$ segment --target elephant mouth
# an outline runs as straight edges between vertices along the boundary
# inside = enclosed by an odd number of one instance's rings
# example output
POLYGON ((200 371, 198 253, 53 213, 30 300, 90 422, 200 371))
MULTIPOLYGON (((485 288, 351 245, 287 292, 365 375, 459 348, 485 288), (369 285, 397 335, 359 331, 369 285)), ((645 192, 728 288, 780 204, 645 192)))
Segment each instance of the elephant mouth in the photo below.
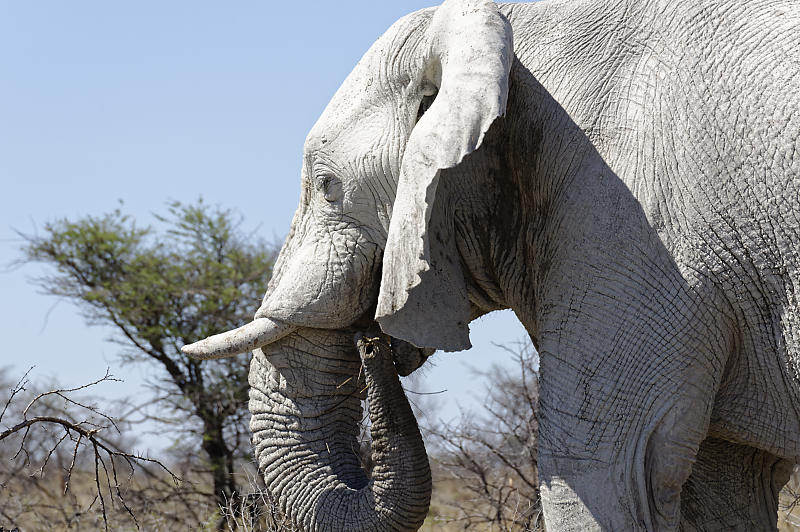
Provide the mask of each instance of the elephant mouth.
POLYGON ((389 336, 392 355, 395 368, 400 376, 407 376, 422 366, 433 353, 435 349, 427 348, 419 348, 403 340, 389 336))

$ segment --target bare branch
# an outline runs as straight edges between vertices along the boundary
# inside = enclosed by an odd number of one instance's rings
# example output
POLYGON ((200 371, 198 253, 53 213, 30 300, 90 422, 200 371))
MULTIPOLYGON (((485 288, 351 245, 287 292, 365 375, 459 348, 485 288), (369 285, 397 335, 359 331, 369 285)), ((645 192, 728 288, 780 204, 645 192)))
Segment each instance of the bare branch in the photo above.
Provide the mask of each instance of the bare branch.
POLYGON ((542 531, 535 449, 538 426, 535 420, 536 406, 538 399, 538 377, 533 364, 535 355, 530 344, 522 344, 513 348, 500 346, 513 355, 518 363, 519 373, 511 373, 495 368, 474 371, 486 377, 490 383, 482 415, 464 412, 458 425, 440 424, 424 428, 427 438, 437 445, 437 451, 434 455, 434 480, 437 485, 447 486, 448 498, 438 504, 455 512, 439 515, 436 519, 457 523, 465 529, 476 527, 504 531, 542 531))
POLYGON ((0 413, 0 422, 11 404, 18 393, 25 391, 25 385, 28 384, 28 376, 35 366, 31 366, 20 379, 17 383, 12 389, 9 397, 5 404, 3 409, 0 413))
POLYGON ((52 395, 56 395, 61 398, 66 402, 80 408, 88 410, 110 422, 113 427, 120 433, 120 431, 113 419, 101 412, 95 407, 82 404, 68 397, 63 394, 84 390, 103 382, 121 382, 121 380, 116 378, 110 374, 109 368, 106 368, 105 375, 99 379, 83 385, 73 388, 51 390, 37 395, 27 406, 22 413, 24 419, 27 415, 28 411, 32 407, 43 398, 52 395))
MULTIPOLYGON (((44 478, 47 467, 67 439, 75 444, 71 446, 69 464, 64 469, 62 497, 69 493, 71 481, 78 463, 78 456, 81 448, 89 448, 93 454, 94 464, 94 498, 87 510, 99 501, 105 530, 110 530, 107 504, 115 505, 118 501, 139 529, 138 521, 133 511, 126 501, 120 488, 116 460, 123 460, 131 470, 131 476, 137 467, 152 465, 170 477, 176 485, 182 480, 161 461, 121 450, 114 444, 102 437, 103 432, 112 428, 119 434, 119 427, 114 419, 93 406, 89 406, 71 397, 67 394, 84 390, 103 381, 116 381, 107 370, 103 377, 82 386, 52 390, 36 395, 20 413, 22 420, 0 432, 0 443, 16 435, 20 436, 19 447, 12 460, 16 460, 21 454, 25 454, 24 465, 30 464, 32 458, 28 448, 31 441, 29 437, 33 429, 41 428, 40 432, 47 435, 49 427, 60 427, 64 431, 63 435, 43 445, 38 442, 46 442, 50 437, 40 440, 34 440, 33 444, 41 461, 37 471, 39 478, 44 478), (43 399, 52 396, 60 397, 68 404, 105 420, 105 424, 98 424, 90 419, 74 420, 68 414, 62 415, 45 414, 29 417, 30 412, 39 405, 46 409, 53 410, 43 399), (105 498, 104 491, 111 497, 105 498)), ((13 389, 4 409, 4 413, 8 411, 19 398, 19 393, 27 382, 27 373, 13 389)), ((35 505, 26 504, 31 512, 51 511, 61 507, 57 504, 39 503, 35 505)), ((35 482, 32 486, 44 492, 46 501, 54 501, 56 495, 35 482)), ((74 517, 65 515, 64 519, 68 522, 74 517)))

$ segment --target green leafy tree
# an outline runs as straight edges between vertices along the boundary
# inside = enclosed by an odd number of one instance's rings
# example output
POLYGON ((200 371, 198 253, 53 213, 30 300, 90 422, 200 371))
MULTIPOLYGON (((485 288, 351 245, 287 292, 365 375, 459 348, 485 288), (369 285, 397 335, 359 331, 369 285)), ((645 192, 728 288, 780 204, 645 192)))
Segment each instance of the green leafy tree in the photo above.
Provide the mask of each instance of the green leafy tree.
POLYGON ((258 305, 273 264, 274 248, 240 231, 240 220, 229 211, 205 205, 202 200, 195 204, 169 203, 166 215, 157 215, 158 227, 140 227, 118 209, 101 217, 88 216, 74 221, 64 219, 45 224, 43 236, 25 235, 24 260, 52 265, 54 272, 35 281, 45 292, 77 303, 90 324, 109 325, 115 332, 113 340, 124 346, 121 355, 126 362, 147 362, 158 368, 156 381, 151 383, 155 389, 155 404, 161 421, 176 424, 183 430, 182 441, 202 448, 213 482, 213 497, 218 505, 228 507, 242 497, 234 475, 237 460, 250 456, 247 403, 249 357, 205 361, 193 360, 180 352, 180 347, 249 321, 258 305))

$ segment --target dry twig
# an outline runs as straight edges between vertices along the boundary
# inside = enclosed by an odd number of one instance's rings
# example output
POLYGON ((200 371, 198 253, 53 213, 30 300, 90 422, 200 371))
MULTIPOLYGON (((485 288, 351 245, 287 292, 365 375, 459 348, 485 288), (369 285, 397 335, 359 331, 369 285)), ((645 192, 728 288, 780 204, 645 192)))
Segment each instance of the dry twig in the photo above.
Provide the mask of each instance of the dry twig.
MULTIPOLYGON (((130 479, 137 467, 148 464, 156 467, 168 475, 176 485, 182 480, 160 461, 121 450, 112 444, 110 440, 101 435, 110 428, 120 435, 120 430, 114 419, 93 406, 74 399, 70 394, 88 389, 102 382, 117 381, 107 370, 103 377, 78 387, 52 390, 36 395, 21 412, 21 420, 0 432, 0 442, 16 435, 21 435, 18 449, 12 460, 22 454, 26 455, 24 462, 27 466, 31 460, 27 445, 31 429, 40 427, 45 431, 55 426, 65 431, 46 451, 38 471, 39 476, 44 476, 45 470, 54 454, 67 440, 72 443, 70 464, 64 468, 63 495, 68 495, 80 448, 89 448, 93 454, 94 464, 94 499, 87 510, 99 501, 105 528, 109 529, 107 514, 107 503, 104 491, 110 495, 110 504, 118 503, 129 514, 138 529, 139 525, 133 511, 127 504, 120 486, 117 464, 120 460, 127 465, 130 479), (29 415, 39 407, 48 408, 43 400, 53 396, 59 397, 67 404, 85 413, 86 417, 78 420, 68 415, 29 415)), ((29 383, 30 368, 13 388, 0 415, 1 421, 29 383)))

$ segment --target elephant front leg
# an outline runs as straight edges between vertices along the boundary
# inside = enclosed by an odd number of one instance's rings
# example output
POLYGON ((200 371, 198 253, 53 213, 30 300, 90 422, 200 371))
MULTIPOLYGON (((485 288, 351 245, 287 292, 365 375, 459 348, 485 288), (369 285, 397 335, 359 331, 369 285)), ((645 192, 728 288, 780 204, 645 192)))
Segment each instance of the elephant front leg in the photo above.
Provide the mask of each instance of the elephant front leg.
MULTIPOLYGON (((639 312, 574 314, 562 316, 543 331, 540 343, 541 375, 539 454, 540 486, 547 527, 558 530, 676 530, 680 521, 680 490, 689 475, 698 449, 707 432, 713 399, 724 364, 725 342, 704 335, 715 328, 691 320, 691 315, 663 326, 640 307, 639 312)), ((584 299, 584 308, 598 308, 598 304, 588 305, 584 299)))
MULTIPOLYGON (((695 400, 675 401, 659 411, 649 420, 643 415, 634 423, 610 422, 600 419, 567 416, 556 407, 540 406, 540 416, 543 410, 551 412, 545 417, 540 417, 539 472, 542 501, 548 527, 559 530, 676 530, 679 522, 681 487, 689 476, 696 451, 703 434, 704 420, 684 407, 695 400)), ((622 419, 628 414, 619 414, 622 419)))
POLYGON ((689 479, 684 485, 681 496, 681 530, 686 532, 697 531, 748 530, 775 530, 777 526, 778 492, 788 480, 793 464, 761 450, 709 437, 702 443, 689 479))

